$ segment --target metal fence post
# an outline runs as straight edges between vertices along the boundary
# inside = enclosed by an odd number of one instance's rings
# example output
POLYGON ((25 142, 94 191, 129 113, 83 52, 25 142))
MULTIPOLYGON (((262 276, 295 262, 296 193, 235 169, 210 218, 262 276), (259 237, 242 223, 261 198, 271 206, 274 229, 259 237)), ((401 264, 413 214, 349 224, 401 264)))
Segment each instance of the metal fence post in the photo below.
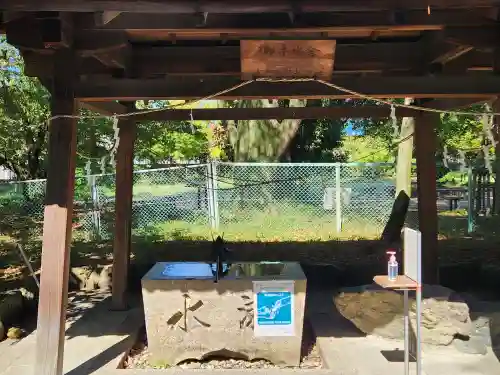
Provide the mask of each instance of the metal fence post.
POLYGON ((99 197, 97 188, 96 183, 96 175, 91 175, 93 176, 89 176, 91 192, 92 204, 92 222, 93 234, 95 239, 101 239, 101 225, 99 203, 99 197))
POLYGON ((473 175, 472 166, 469 166, 468 169, 468 232, 469 234, 474 232, 475 228, 474 218, 474 193, 475 189, 474 184, 474 179, 473 175))
POLYGON ((341 198, 341 193, 340 172, 340 164, 337 163, 335 166, 336 184, 336 197, 335 201, 336 209, 335 207, 336 217, 336 227, 338 233, 342 230, 342 215, 341 211, 342 207, 341 198))
POLYGON ((209 161, 206 165, 207 170, 206 183, 206 192, 207 206, 208 216, 210 228, 214 229, 213 201, 213 197, 212 193, 213 191, 213 187, 212 185, 213 181, 211 175, 211 171, 212 167, 210 162, 209 161))
POLYGON ((217 231, 219 227, 219 215, 217 195, 217 186, 218 188, 217 179, 217 165, 215 161, 210 161, 207 165, 208 174, 207 179, 207 193, 208 209, 209 219, 210 225, 212 230, 217 231))
POLYGON ((217 161, 211 161, 211 168, 212 190, 213 212, 213 229, 217 231, 219 228, 219 223, 220 219, 219 216, 218 193, 217 167, 218 167, 217 161))

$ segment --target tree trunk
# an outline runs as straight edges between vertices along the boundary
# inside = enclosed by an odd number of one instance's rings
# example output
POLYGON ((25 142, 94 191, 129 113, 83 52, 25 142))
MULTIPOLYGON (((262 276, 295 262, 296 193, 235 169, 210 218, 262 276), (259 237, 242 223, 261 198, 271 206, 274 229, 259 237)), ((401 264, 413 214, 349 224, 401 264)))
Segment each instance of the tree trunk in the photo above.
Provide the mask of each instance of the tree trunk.
MULTIPOLYGON (((272 119, 268 120, 262 120, 228 121, 228 127, 229 139, 234 151, 234 160, 242 162, 252 161, 271 162, 279 162, 288 153, 290 144, 300 126, 301 120, 281 120, 272 119)), ((273 168, 235 169, 235 174, 240 185, 250 185, 238 188, 240 208, 247 204, 249 197, 259 197, 258 208, 269 207, 275 198, 272 181, 282 179, 281 171, 273 168), (263 182, 261 184, 254 181, 263 182)), ((279 106, 278 100, 240 100, 236 105, 241 108, 275 108, 279 106)), ((301 107, 306 105, 307 100, 299 100, 293 99, 288 102, 288 107, 301 107)))
MULTIPOLYGON (((396 168, 396 197, 400 191, 404 191, 411 198, 411 173, 412 165, 413 143, 413 135, 415 128, 415 121, 413 117, 403 117, 399 139, 400 140, 406 139, 398 144, 398 150, 396 168)), ((404 104, 411 105, 413 102, 413 98, 405 98, 404 104)))
MULTIPOLYGON (((260 161, 275 162, 280 160, 286 152, 300 125, 301 120, 285 120, 279 121, 275 119, 268 120, 247 120, 235 122, 230 120, 228 123, 229 139, 234 151, 234 157, 236 161, 260 161)), ((242 108, 275 108, 279 105, 277 100, 271 101, 267 100, 247 100, 238 102, 237 107, 242 108)), ((298 100, 294 99, 289 101, 289 107, 300 107, 305 106, 307 100, 298 100)))

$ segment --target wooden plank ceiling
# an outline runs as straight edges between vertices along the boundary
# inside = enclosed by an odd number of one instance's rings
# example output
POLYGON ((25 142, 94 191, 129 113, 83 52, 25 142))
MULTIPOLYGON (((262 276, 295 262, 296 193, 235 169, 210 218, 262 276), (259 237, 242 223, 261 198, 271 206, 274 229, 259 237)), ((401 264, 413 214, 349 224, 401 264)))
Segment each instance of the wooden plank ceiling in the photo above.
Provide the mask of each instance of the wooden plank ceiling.
MULTIPOLYGON (((500 1, 488 0, 408 0, 404 1, 338 0, 261 0, 243 1, 215 0, 196 1, 154 0, 142 1, 120 0, 0 0, 1 24, 9 42, 20 48, 26 63, 26 72, 48 84, 54 73, 54 50, 72 45, 77 53, 77 95, 83 100, 106 100, 169 97, 186 98, 202 96, 213 90, 226 88, 241 80, 240 44, 242 40, 336 40, 331 79, 348 87, 378 96, 452 97, 485 96, 497 94, 498 77, 492 77, 500 39, 498 16, 500 1)), ((342 97, 349 96, 316 83, 286 84, 277 85, 259 82, 226 97, 342 97)))

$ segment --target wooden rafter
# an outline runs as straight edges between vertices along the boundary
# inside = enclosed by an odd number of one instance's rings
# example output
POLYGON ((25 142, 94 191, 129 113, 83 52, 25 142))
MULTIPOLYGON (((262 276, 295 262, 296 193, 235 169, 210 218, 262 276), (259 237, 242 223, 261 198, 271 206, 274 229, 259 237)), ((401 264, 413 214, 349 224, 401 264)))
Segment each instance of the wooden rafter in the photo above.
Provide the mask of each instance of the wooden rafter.
MULTIPOLYGON (((154 47, 141 46, 112 48, 113 44, 106 50, 102 41, 94 45, 87 45, 88 50, 80 50, 77 70, 80 75, 115 75, 115 69, 123 69, 128 66, 137 78, 170 75, 240 75, 240 52, 238 46, 199 47, 184 46, 154 47), (93 58, 101 60, 103 64, 98 64, 93 58), (92 50, 93 46, 100 49, 92 50)), ((385 43, 339 44, 336 49, 334 74, 343 74, 361 72, 375 72, 408 71, 424 61, 463 66, 463 70, 492 67, 491 52, 472 51, 472 47, 440 45, 436 47, 435 52, 423 53, 418 41, 408 43, 385 43)), ((23 53, 28 74, 34 76, 46 76, 52 74, 52 54, 50 50, 40 53, 24 49, 23 53)))
MULTIPOLYGON (((0 9, 26 11, 61 11, 84 12, 107 11, 140 12, 188 13, 201 12, 217 13, 266 12, 292 12, 296 9, 306 12, 339 11, 377 10, 392 9, 395 1, 389 0, 339 0, 335 1, 315 0, 297 0, 293 1, 275 0, 254 0, 250 2, 238 2, 230 0, 207 0, 202 3, 179 0, 166 1, 159 0, 136 1, 132 0, 31 0, 0 0, 0 9)), ((499 5, 498 0, 406 0, 398 3, 400 9, 425 9, 429 6, 436 9, 482 7, 494 7, 499 5)))
POLYGON ((116 102, 84 102, 80 101, 79 103, 81 108, 84 108, 103 115, 109 115, 122 114, 127 112, 126 106, 116 102))
MULTIPOLYGON (((500 95, 500 76, 491 75, 469 76, 442 76, 438 77, 428 76, 424 77, 414 76, 377 76, 334 78, 332 82, 345 88, 376 97, 388 97, 443 98, 478 97, 483 98, 500 95)), ((166 79, 113 79, 91 80, 79 82, 76 86, 76 95, 78 99, 102 101, 112 100, 169 99, 189 99, 206 97, 240 84, 242 80, 232 77, 183 77, 170 77, 166 79)), ((347 98, 355 96, 332 88, 316 82, 273 83, 261 82, 253 82, 245 86, 220 96, 219 99, 258 98, 347 98)))
POLYGON ((94 14, 94 22, 96 26, 104 26, 106 25, 121 14, 121 12, 115 11, 101 11, 103 12, 98 12, 94 14))
MULTIPOLYGON (((161 111, 150 112, 146 111, 136 111, 132 117, 134 121, 190 121, 191 119, 207 121, 216 120, 256 120, 275 119, 279 120, 292 119, 317 119, 328 118, 332 119, 345 118, 388 118, 391 114, 391 108, 386 105, 366 105, 361 106, 306 107, 266 108, 220 108, 168 109, 161 111)), ((444 99, 428 101, 423 107, 442 110, 462 109, 485 101, 485 99, 471 98, 461 99, 444 99)), ((80 106, 104 115, 109 115, 126 113, 126 106, 115 102, 80 102, 80 106)), ((412 117, 421 111, 412 109, 397 107, 396 112, 396 117, 412 117)))
POLYGON ((488 17, 487 9, 480 8, 471 10, 436 10, 429 15, 426 10, 416 10, 406 11, 400 19, 395 20, 393 12, 387 11, 366 12, 368 11, 341 12, 298 13, 291 19, 288 13, 245 13, 241 14, 213 13, 208 17, 200 22, 200 17, 196 14, 171 14, 151 13, 146 15, 139 13, 122 13, 105 24, 100 21, 96 22, 95 17, 90 14, 81 14, 76 17, 77 26, 83 30, 91 29, 122 30, 144 30, 178 32, 200 31, 223 32, 252 30, 271 30, 275 32, 279 30, 295 31, 304 29, 328 31, 343 30, 353 30, 357 31, 378 29, 413 30, 432 30, 441 29, 447 26, 458 27, 484 25, 494 25, 495 21, 488 17))
POLYGON ((464 28, 446 28, 444 32, 445 34, 445 39, 450 42, 459 45, 473 46, 480 49, 491 50, 497 46, 500 42, 500 28, 497 24, 493 26, 480 26, 464 28))
MULTIPOLYGON (((207 109, 176 109, 153 112, 147 112, 133 116, 136 121, 146 121, 150 120, 161 121, 187 121, 193 118, 197 120, 253 120, 276 119, 280 120, 291 119, 345 118, 385 118, 390 117, 391 108, 387 106, 365 106, 351 107, 347 106, 331 107, 304 107, 282 108, 229 108, 207 109)), ((401 108, 396 110, 396 115, 400 117, 408 117, 415 113, 415 110, 401 108)))

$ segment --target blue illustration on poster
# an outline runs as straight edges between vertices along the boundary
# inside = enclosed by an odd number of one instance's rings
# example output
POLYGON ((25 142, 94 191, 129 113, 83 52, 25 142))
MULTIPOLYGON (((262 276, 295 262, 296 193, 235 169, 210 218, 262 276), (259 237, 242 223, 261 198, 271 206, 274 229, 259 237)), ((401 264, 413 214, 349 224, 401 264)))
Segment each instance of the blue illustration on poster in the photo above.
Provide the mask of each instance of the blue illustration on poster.
POLYGON ((262 291, 257 294, 257 325, 292 325, 292 294, 288 291, 278 291, 272 292, 262 291))

